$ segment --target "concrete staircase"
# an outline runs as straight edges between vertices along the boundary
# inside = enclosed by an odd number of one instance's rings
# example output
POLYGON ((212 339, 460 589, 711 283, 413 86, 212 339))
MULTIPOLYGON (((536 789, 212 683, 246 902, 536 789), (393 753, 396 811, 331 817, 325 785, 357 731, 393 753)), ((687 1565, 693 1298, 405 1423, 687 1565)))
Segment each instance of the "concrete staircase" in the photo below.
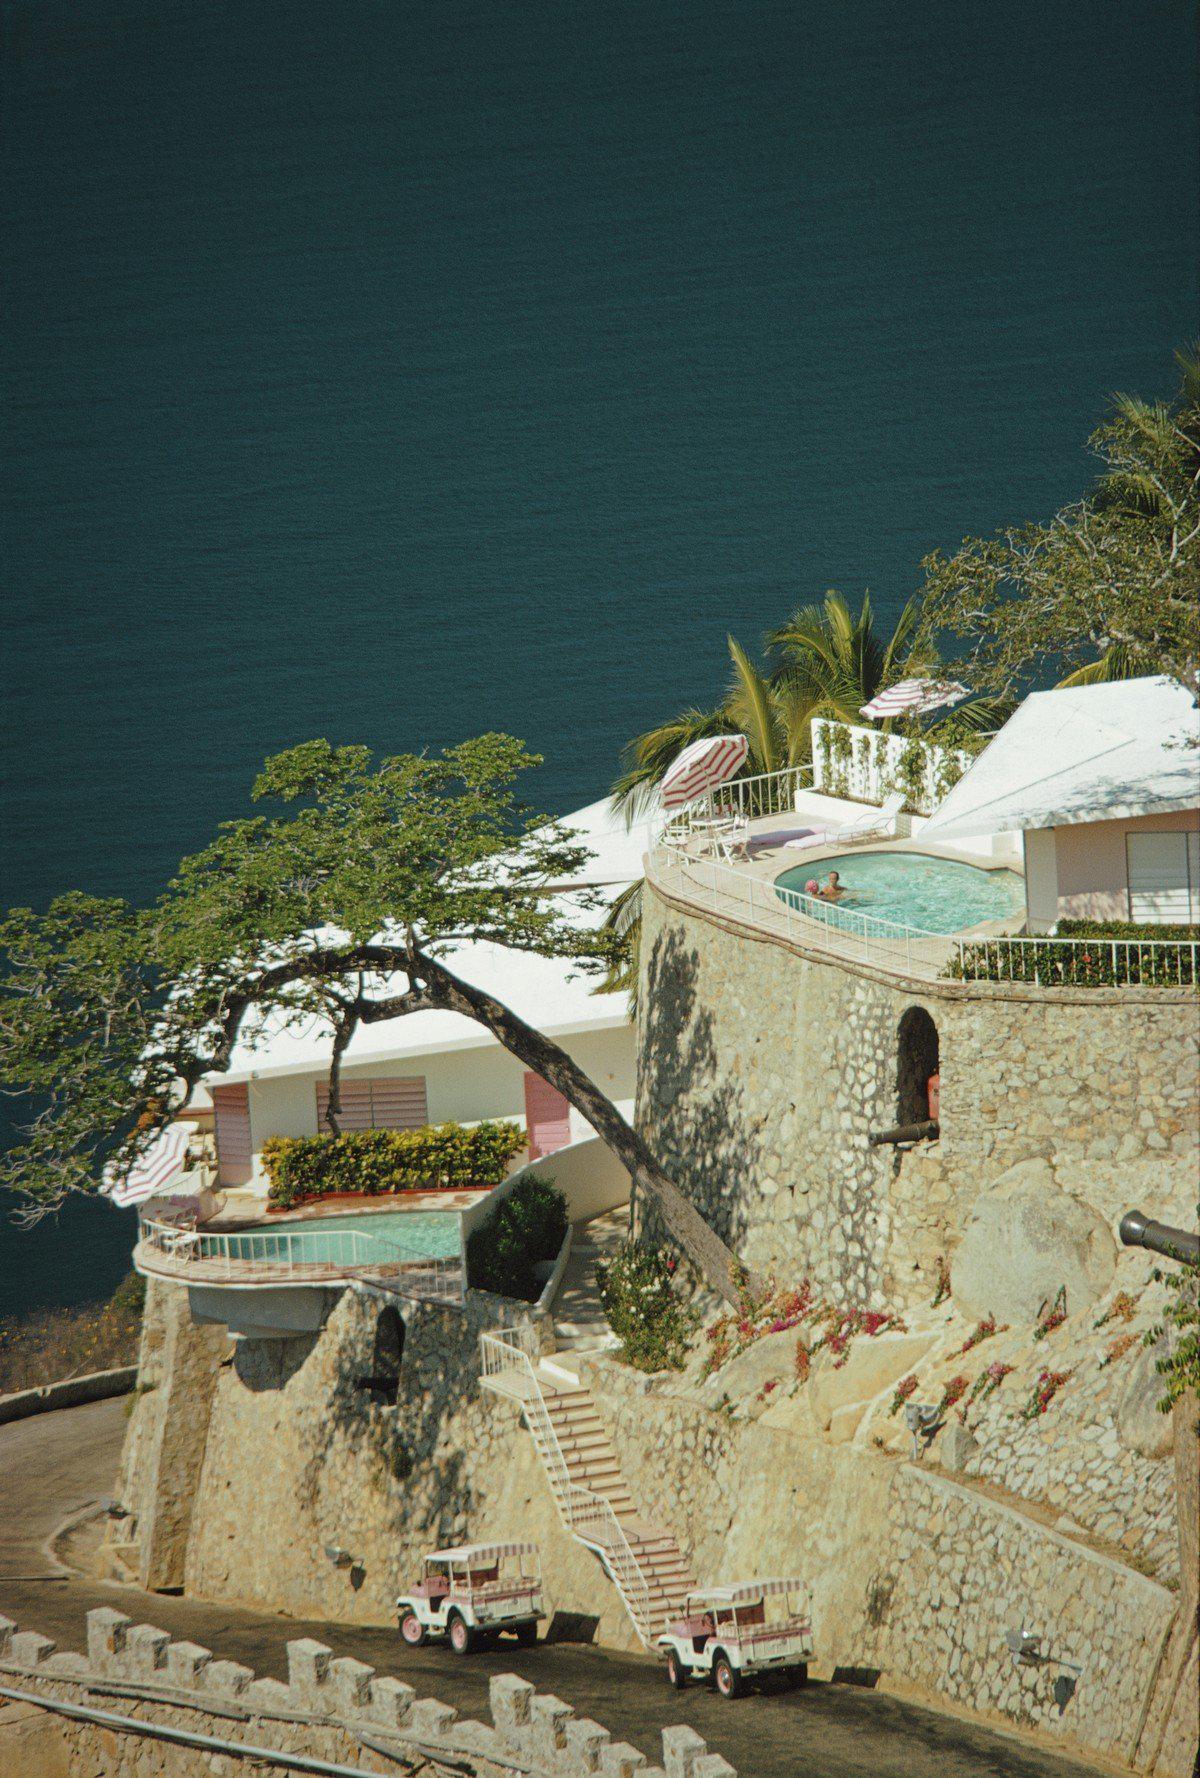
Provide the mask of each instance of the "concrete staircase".
POLYGON ((484 1387, 518 1401, 544 1466, 565 1528, 598 1554, 618 1590, 642 1642, 649 1647, 671 1619, 679 1616, 693 1581, 675 1538, 667 1531, 647 1524, 638 1516, 615 1451, 592 1398, 573 1373, 537 1352, 532 1327, 481 1335, 482 1379, 484 1387))

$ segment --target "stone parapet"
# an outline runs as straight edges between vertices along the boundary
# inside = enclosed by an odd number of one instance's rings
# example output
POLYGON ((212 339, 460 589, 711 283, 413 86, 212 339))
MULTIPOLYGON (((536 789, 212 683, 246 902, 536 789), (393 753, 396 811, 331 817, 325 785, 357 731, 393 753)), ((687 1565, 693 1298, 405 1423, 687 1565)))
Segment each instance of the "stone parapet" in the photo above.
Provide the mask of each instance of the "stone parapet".
MULTIPOLYGON (((479 1778, 592 1778, 738 1778, 735 1770, 690 1729, 678 1727, 663 1731, 663 1765, 654 1767, 644 1754, 588 1718, 577 1718, 570 1705, 511 1674, 494 1677, 490 1686, 491 1724, 460 1719, 457 1709, 438 1700, 417 1698, 412 1687, 306 1637, 287 1643, 287 1682, 256 1677, 251 1670, 188 1642, 172 1642, 167 1633, 104 1607, 87 1614, 88 1655, 55 1655, 53 1641, 0 1617, 0 1706, 4 1686, 43 1699, 48 1710, 58 1698, 81 1706, 94 1689, 96 1709, 114 1715, 114 1697, 137 1700, 136 1738, 152 1746, 155 1722, 163 1728, 162 1744, 180 1756, 173 1764, 154 1763, 153 1772, 190 1777, 195 1768, 168 1737, 184 1727, 261 1753, 265 1729, 274 1730, 276 1751, 329 1753, 328 1730, 336 1732, 334 1751, 364 1747, 391 1751, 416 1778, 447 1768, 479 1778), (314 1747, 309 1730, 324 1735, 314 1747)), ((0 1771, 4 1771, 4 1725, 0 1721, 0 1771)), ((80 1731, 74 1722, 62 1726, 69 1739, 80 1731)))

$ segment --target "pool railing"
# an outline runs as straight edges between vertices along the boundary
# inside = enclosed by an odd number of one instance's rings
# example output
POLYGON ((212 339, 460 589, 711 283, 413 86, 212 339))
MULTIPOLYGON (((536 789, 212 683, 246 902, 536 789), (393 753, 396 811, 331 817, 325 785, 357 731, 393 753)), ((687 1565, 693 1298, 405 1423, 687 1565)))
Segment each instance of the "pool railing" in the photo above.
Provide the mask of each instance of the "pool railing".
POLYGON ((261 1228, 220 1231, 161 1221, 141 1213, 135 1260, 139 1270, 185 1282, 257 1285, 269 1283, 334 1283, 346 1277, 378 1278, 400 1294, 444 1302, 462 1302, 466 1281, 461 1252, 451 1257, 431 1255, 398 1241, 361 1230, 261 1228))
POLYGON ((908 978, 976 983, 1022 983, 1042 988, 1105 987, 1195 988, 1200 982, 1200 946, 1194 940, 1082 938, 975 933, 944 934, 891 920, 793 890, 704 851, 695 842, 707 840, 714 820, 726 816, 748 822, 795 811, 796 793, 810 786, 811 768, 803 767, 736 781, 678 812, 665 824, 649 855, 650 879, 667 893, 704 910, 782 937, 804 948, 908 978))

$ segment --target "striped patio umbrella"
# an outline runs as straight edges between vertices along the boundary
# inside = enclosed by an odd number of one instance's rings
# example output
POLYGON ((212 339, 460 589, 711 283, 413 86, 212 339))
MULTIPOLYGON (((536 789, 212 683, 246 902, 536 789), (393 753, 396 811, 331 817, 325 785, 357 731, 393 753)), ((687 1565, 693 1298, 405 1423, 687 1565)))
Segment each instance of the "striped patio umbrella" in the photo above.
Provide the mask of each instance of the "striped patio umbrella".
POLYGON ((969 695, 969 688, 957 682, 917 678, 903 680, 889 689, 878 694, 859 710, 862 715, 878 720, 903 714, 918 714, 956 703, 969 695))
POLYGON ((679 754, 665 774, 660 784, 660 799, 663 809, 678 808, 710 792, 734 776, 747 756, 750 744, 744 734, 710 736, 692 743, 679 754))
POLYGON ((104 1190, 117 1207, 127 1207, 144 1201, 166 1186, 183 1167, 191 1134, 188 1127, 176 1123, 166 1127, 137 1159, 122 1178, 114 1164, 105 1169, 104 1190))

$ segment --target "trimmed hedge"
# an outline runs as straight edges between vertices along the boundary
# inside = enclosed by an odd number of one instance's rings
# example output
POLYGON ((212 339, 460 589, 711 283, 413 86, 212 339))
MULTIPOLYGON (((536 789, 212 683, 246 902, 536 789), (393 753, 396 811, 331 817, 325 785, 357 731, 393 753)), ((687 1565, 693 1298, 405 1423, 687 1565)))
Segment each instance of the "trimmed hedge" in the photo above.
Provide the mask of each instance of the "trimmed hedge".
POLYGON ((490 1217, 470 1234, 467 1243, 468 1282, 471 1287, 526 1301, 536 1301, 541 1289, 535 1267, 557 1258, 569 1225, 565 1196, 550 1180, 527 1175, 512 1186, 490 1217))
POLYGON ((387 1195, 409 1191, 491 1187, 505 1178, 509 1161, 526 1146, 526 1133, 517 1125, 486 1121, 469 1129, 454 1123, 427 1126, 413 1130, 375 1130, 308 1137, 272 1137, 263 1146, 263 1161, 269 1177, 268 1205, 286 1209, 305 1200, 335 1194, 387 1195))
POLYGON ((1055 934, 1033 942, 997 937, 965 946, 961 961, 956 952, 943 973, 952 979, 1028 982, 1044 986, 1103 987, 1145 986, 1196 987, 1200 981, 1197 953, 1172 947, 1200 943, 1200 926, 1085 920, 1060 920, 1055 934))

